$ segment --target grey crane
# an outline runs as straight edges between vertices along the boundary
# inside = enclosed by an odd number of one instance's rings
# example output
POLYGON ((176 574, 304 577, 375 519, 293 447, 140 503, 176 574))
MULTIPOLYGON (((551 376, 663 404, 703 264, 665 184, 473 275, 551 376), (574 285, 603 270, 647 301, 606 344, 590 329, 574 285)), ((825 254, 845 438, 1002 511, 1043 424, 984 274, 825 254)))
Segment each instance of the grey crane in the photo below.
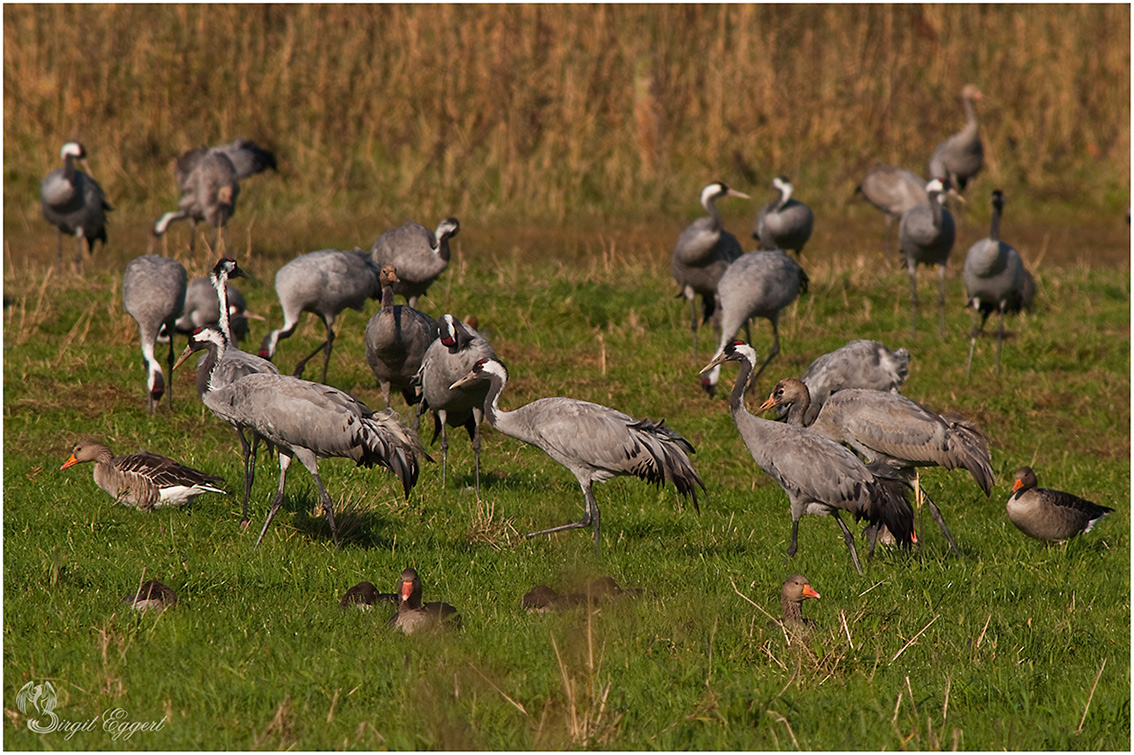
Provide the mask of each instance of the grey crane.
POLYGON ((163 371, 154 354, 156 340, 163 327, 170 336, 167 364, 170 370, 170 383, 167 398, 172 410, 172 370, 174 359, 173 333, 176 320, 184 309, 187 281, 186 269, 177 261, 156 255, 145 255, 133 259, 125 268, 122 291, 124 308, 138 325, 142 353, 147 372, 148 409, 153 413, 166 389, 163 371))
POLYGON ((284 322, 281 328, 271 331, 262 341, 258 355, 271 360, 276 351, 279 340, 290 337, 294 333, 303 312, 313 312, 323 320, 326 330, 326 339, 315 350, 300 361, 294 371, 294 377, 301 377, 307 362, 322 350, 324 354, 323 383, 325 381, 334 339, 333 324, 339 313, 348 307, 361 312, 367 300, 379 297, 381 293, 378 283, 378 270, 370 256, 356 248, 352 251, 328 249, 311 252, 300 256, 280 268, 275 277, 275 288, 283 309, 284 322))
POLYGON ((149 510, 167 506, 179 507, 191 503, 194 498, 206 492, 226 493, 219 485, 225 483, 223 479, 186 466, 167 457, 147 451, 115 457, 107 445, 88 438, 76 444, 60 470, 65 470, 79 463, 94 462, 93 476, 96 485, 121 503, 134 508, 149 510))
POLYGON ((756 224, 752 236, 759 241, 762 248, 766 250, 790 250, 799 255, 812 234, 814 223, 813 213, 807 205, 792 198, 793 186, 790 180, 785 176, 780 176, 773 179, 771 186, 778 191, 780 196, 762 207, 758 214, 756 224))
POLYGON ((662 421, 655 423, 647 419, 638 420, 617 410, 589 402, 562 397, 542 398, 510 411, 500 410, 498 401, 508 379, 507 369, 497 358, 480 359, 455 386, 487 380, 489 388, 484 401, 484 414, 496 430, 541 449, 575 476, 584 496, 584 514, 582 520, 526 534, 528 538, 576 528, 592 527, 596 557, 599 552, 600 512, 592 490, 593 485, 618 476, 634 476, 660 486, 670 481, 683 497, 691 497, 699 514, 696 486, 705 487, 688 458, 695 450, 688 441, 662 421))
POLYGON ((854 340, 839 348, 815 359, 799 378, 807 386, 811 401, 803 419, 804 426, 811 424, 829 395, 847 388, 863 388, 897 393, 909 374, 909 352, 903 348, 892 350, 876 340, 854 340))
POLYGON ((929 199, 927 203, 917 205, 903 214, 899 226, 900 249, 905 260, 910 280, 912 333, 917 336, 918 304, 916 269, 919 264, 936 265, 938 269, 939 283, 939 325, 941 338, 945 336, 945 279, 948 259, 955 241, 955 225, 952 215, 944 206, 944 186, 939 179, 933 179, 926 186, 929 199))
MULTIPOLYGON (((394 287, 399 280, 393 265, 384 265, 378 275, 382 287, 381 308, 368 322, 365 332, 365 345, 367 362, 378 380, 386 409, 390 406, 391 386, 401 393, 408 406, 412 407, 421 402, 422 392, 419 373, 428 346, 438 337, 438 325, 432 317, 407 305, 394 305, 394 287)), ((415 412, 415 431, 419 425, 420 413, 415 412)))
POLYGON ((955 134, 937 146, 928 163, 929 177, 948 181, 950 186, 960 192, 964 191, 969 181, 977 175, 983 166, 983 146, 979 133, 979 126, 974 103, 981 101, 984 97, 975 85, 967 84, 961 90, 960 99, 966 118, 966 124, 961 131, 955 134))
POLYGON ((995 311, 1001 313, 997 333, 997 375, 1000 371, 1005 314, 1012 313, 1031 308, 1035 294, 1034 278, 1025 267, 1017 251, 1011 246, 1000 240, 999 231, 1005 195, 998 189, 992 193, 993 212, 988 237, 975 242, 968 250, 963 270, 968 302, 973 310, 973 320, 966 374, 970 371, 976 341, 990 314, 995 311))
POLYGON ((438 337, 429 345, 423 358, 418 381, 423 392, 418 414, 431 409, 434 414, 434 433, 431 443, 435 442, 440 433, 442 454, 443 485, 446 481, 447 451, 448 447, 447 426, 464 427, 469 435, 474 452, 476 491, 479 496, 480 425, 483 419, 483 409, 485 398, 489 391, 489 385, 454 385, 457 381, 465 376, 480 359, 496 356, 489 342, 469 325, 458 321, 450 314, 444 314, 438 324, 438 337))
POLYGON ((905 483, 868 468, 848 449, 808 429, 764 419, 750 414, 744 404, 744 394, 757 358, 755 350, 743 341, 732 341, 703 369, 703 373, 728 361, 740 362, 740 375, 730 397, 731 411, 741 437, 759 467, 778 483, 788 495, 792 519, 792 535, 787 554, 790 558, 796 553, 799 520, 804 513, 833 516, 841 529, 856 572, 862 573, 852 534, 839 516, 840 510, 852 514, 856 520, 867 518, 876 534, 878 523, 883 524, 895 535, 900 545, 909 546, 913 535, 913 511, 905 496, 905 483))
POLYGON ((702 189, 700 200, 708 215, 697 219, 681 233, 672 252, 671 272, 680 289, 678 296, 682 296, 689 301, 692 332, 693 355, 696 360, 696 337, 699 324, 694 297, 699 294, 702 298, 702 322, 709 322, 716 310, 717 283, 726 268, 744 252, 735 236, 724 229, 722 218, 715 201, 724 197, 750 198, 746 195, 718 181, 707 185, 702 189))
POLYGON ((394 293, 405 297, 410 307, 415 307, 418 298, 426 294, 428 288, 447 268, 451 256, 449 240, 459 232, 460 226, 457 218, 449 217, 441 221, 434 232, 415 222, 407 222, 380 235, 372 245, 370 253, 377 270, 388 264, 395 267, 399 279, 394 288, 394 293))
MULTIPOLYGON (((987 437, 973 424, 955 415, 939 415, 921 404, 899 394, 867 389, 840 390, 828 398, 808 428, 836 442, 848 445, 871 465, 879 464, 907 478, 919 467, 939 466, 946 469, 966 468, 988 498, 994 482, 987 437)), ((789 378, 780 381, 760 409, 764 411, 774 406, 787 408, 787 423, 803 427, 810 400, 807 387, 803 382, 789 378)), ((933 517, 947 538, 951 549, 959 550, 937 506, 926 496, 933 517)))
POLYGON ((926 181, 911 171, 886 164, 876 163, 857 186, 855 192, 862 195, 868 202, 884 214, 886 221, 886 244, 889 249, 891 239, 890 228, 907 211, 917 205, 927 203, 926 181))
MULTIPOLYGON (((722 353, 726 345, 752 317, 764 317, 772 323, 774 340, 767 358, 756 373, 756 379, 766 366, 779 353, 778 320, 780 311, 795 301, 799 294, 807 291, 810 280, 799 264, 781 250, 746 253, 730 265, 718 282, 718 294, 721 310, 721 340, 716 354, 722 353)), ((706 373, 702 373, 701 386, 709 395, 713 395, 719 376, 719 368, 715 367, 706 373)))
POLYGON ((1052 542, 1061 542, 1090 531, 1105 515, 1112 513, 1114 509, 1096 504, 1069 493, 1052 489, 1039 488, 1036 475, 1030 467, 1024 465, 1016 471, 1012 493, 1007 502, 1006 508, 1009 518, 1018 529, 1032 538, 1052 542))
POLYGON ((90 171, 84 146, 77 142, 66 142, 61 149, 60 156, 64 163, 62 168, 54 169, 43 178, 40 185, 41 207, 45 219, 57 228, 57 250, 59 263, 62 267, 62 234, 74 234, 76 238, 76 256, 74 261, 77 272, 81 271, 83 239, 87 241, 88 251, 92 253, 96 241, 107 242, 106 223, 106 213, 112 210, 100 185, 89 175, 90 171), (77 170, 74 163, 79 160, 87 172, 77 170))
POLYGON ((462 624, 461 618, 456 608, 446 602, 436 602, 422 603, 422 584, 419 576, 414 568, 406 568, 399 577, 396 600, 398 605, 398 610, 387 622, 388 626, 397 629, 406 634, 433 629, 444 628, 460 629, 462 624))
MULTIPOLYGON (((256 373, 279 374, 278 369, 271 362, 256 355, 242 351, 232 343, 228 314, 232 308, 227 297, 230 289, 227 283, 229 277, 248 277, 232 258, 220 258, 211 272, 209 280, 213 287, 212 298, 218 305, 218 321, 215 328, 225 336, 226 346, 218 352, 208 352, 198 365, 196 379, 197 392, 202 399, 210 387, 210 380, 213 387, 225 386, 246 375, 256 373)), ((244 490, 241 526, 245 529, 249 524, 248 512, 251 490, 254 480, 257 451, 262 437, 253 429, 249 429, 250 440, 245 434, 245 426, 233 424, 240 441, 244 471, 244 490)))
POLYGON ((277 448, 281 470, 278 489, 256 543, 257 547, 282 503, 287 471, 294 456, 306 467, 316 482, 336 547, 339 543, 333 515, 333 505, 318 472, 317 459, 334 457, 349 458, 361 466, 381 465, 396 474, 407 498, 418 477, 418 454, 425 455, 416 435, 402 425, 391 410, 376 413, 351 395, 328 386, 293 377, 260 372, 247 375, 223 386, 214 385, 212 378, 223 359, 229 342, 218 329, 204 328, 193 333, 179 361, 185 361, 193 351, 204 349, 215 351, 202 400, 218 417, 232 425, 251 429, 277 448))
MULTIPOLYGON (((187 287, 184 311, 174 324, 177 332, 187 335, 197 328, 219 325, 220 319, 220 301, 211 276, 204 276, 190 281, 187 287)), ((243 339, 249 332, 248 319, 264 319, 258 315, 247 312, 246 302, 242 293, 230 284, 226 284, 225 289, 230 340, 235 341, 243 339)))
POLYGON ((166 212, 154 225, 150 242, 151 250, 155 239, 163 235, 171 223, 187 219, 191 221, 193 229, 189 244, 190 252, 194 249, 196 223, 203 221, 214 227, 213 249, 217 247, 221 232, 234 212, 236 201, 240 191, 239 181, 267 169, 277 170, 276 156, 249 140, 238 139, 231 143, 210 148, 202 146, 185 152, 174 162, 174 176, 181 195, 177 211, 166 212))

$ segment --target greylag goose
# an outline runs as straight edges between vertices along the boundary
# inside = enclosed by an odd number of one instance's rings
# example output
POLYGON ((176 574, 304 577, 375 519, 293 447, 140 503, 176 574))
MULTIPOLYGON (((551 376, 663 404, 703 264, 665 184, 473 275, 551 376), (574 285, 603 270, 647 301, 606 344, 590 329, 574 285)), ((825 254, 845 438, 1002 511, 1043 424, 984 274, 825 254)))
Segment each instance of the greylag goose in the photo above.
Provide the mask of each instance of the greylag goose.
POLYGON ((1099 505, 1063 491, 1039 488, 1036 475, 1030 467, 1022 466, 1016 472, 1012 493, 1007 502, 1007 513, 1013 524, 1025 534, 1036 539, 1053 542, 1061 542, 1090 531, 1104 516, 1113 512, 1111 508, 1099 505))
POLYGON ((398 583, 397 597, 398 611, 388 620, 388 625, 408 634, 420 631, 445 627, 460 628, 462 621, 457 609, 448 603, 438 602, 422 603, 422 585, 416 570, 412 568, 406 568, 402 573, 398 583))
POLYGON ((183 465, 167 457, 144 451, 139 453, 115 457, 108 446, 93 440, 83 440, 74 446, 72 453, 60 469, 65 470, 79 463, 94 462, 94 480, 97 486, 122 503, 134 508, 150 510, 166 506, 184 506, 196 497, 207 492, 226 494, 218 485, 224 484, 224 479, 183 465))

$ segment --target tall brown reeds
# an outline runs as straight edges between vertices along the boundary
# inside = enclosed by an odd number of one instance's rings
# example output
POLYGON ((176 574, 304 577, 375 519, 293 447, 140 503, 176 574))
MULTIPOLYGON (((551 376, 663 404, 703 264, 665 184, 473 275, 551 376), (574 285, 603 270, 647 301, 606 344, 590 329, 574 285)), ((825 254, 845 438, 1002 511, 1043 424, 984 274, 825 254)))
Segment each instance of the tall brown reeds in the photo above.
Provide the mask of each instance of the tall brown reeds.
POLYGON ((789 173, 816 204, 845 202, 863 170, 877 159, 922 171, 932 147, 964 122, 956 97, 964 83, 977 83, 987 96, 981 115, 990 176, 1006 189, 1113 211, 1129 201, 1130 47, 1128 5, 206 5, 116 5, 9 5, 4 8, 5 186, 9 202, 34 204, 38 179, 57 162, 61 142, 78 137, 88 146, 100 180, 116 203, 153 216, 176 200, 168 163, 187 147, 248 136, 278 151, 284 180, 257 189, 275 209, 314 213, 337 207, 361 208, 392 221, 474 212, 481 217, 636 216, 691 202, 701 184, 715 178, 760 190, 774 174, 789 173))

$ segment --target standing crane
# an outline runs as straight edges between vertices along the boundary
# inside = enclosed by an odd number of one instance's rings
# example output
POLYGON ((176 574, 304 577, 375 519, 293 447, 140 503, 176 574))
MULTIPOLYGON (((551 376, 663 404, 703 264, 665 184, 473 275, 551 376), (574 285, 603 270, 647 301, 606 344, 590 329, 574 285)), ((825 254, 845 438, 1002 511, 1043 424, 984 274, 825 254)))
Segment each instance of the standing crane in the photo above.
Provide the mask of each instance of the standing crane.
POLYGON ((215 228, 212 249, 217 247, 221 232, 234 212, 236 201, 240 191, 239 181, 267 169, 277 170, 275 155, 246 139, 238 139, 231 143, 210 148, 202 146, 185 152, 174 162, 174 176, 181 195, 178 210, 165 213, 154 225, 150 242, 151 251, 156 238, 163 236, 171 223, 187 219, 191 221, 193 229, 189 244, 190 253, 194 250, 196 223, 202 220, 215 228))
POLYGON ((949 185, 960 192, 964 191, 969 181, 977 175, 983 166, 983 146, 979 133, 979 126, 974 103, 983 101, 983 95, 975 85, 967 84, 962 89, 960 99, 966 118, 966 124, 961 131, 955 134, 937 146, 928 163, 929 177, 947 181, 949 185))
MULTIPOLYGON (((764 317, 772 323, 774 341, 767 358, 756 373, 757 378, 766 366, 779 352, 778 321, 780 311, 795 301, 799 294, 808 291, 809 278, 799 264, 781 250, 746 253, 729 266, 718 283, 718 293, 721 309, 721 339, 717 352, 718 356, 743 325, 747 328, 751 317, 764 317)), ((701 386, 709 395, 713 395, 719 376, 719 367, 715 367, 706 373, 702 371, 701 386)))
MULTIPOLYGON (((365 345, 367 362, 378 380, 386 408, 390 407, 390 392, 392 387, 399 391, 410 408, 421 402, 422 394, 419 373, 426 351, 438 334, 438 325, 433 318, 407 305, 394 305, 394 287, 398 281, 395 267, 385 264, 378 275, 382 287, 381 308, 368 322, 365 332, 365 345)), ((420 413, 415 411, 415 431, 420 423, 420 413)))
POLYGON ((447 268, 451 256, 449 240, 459 232, 460 226, 456 218, 450 217, 441 221, 434 232, 415 222, 408 222, 384 233, 375 240, 370 252, 376 268, 380 270, 385 265, 391 265, 397 270, 398 280, 394 287, 394 293, 405 297, 410 307, 416 307, 417 298, 426 294, 428 288, 447 268))
POLYGON ((780 196, 762 207, 758 214, 755 228, 752 235, 765 250, 791 250, 800 255, 813 230, 814 218, 812 211, 807 205, 792 198, 793 186, 790 180, 785 175, 773 178, 772 187, 778 191, 780 196))
POLYGON ((258 355, 269 360, 273 358, 279 341, 292 336, 303 312, 314 312, 324 321, 326 338, 317 348, 298 363, 294 372, 294 377, 301 377, 308 361, 321 351, 325 352, 322 382, 326 382, 326 375, 334 339, 333 324, 339 313, 348 307, 361 312, 367 300, 379 297, 378 270, 370 256, 356 247, 353 251, 327 249, 307 253, 290 261, 276 273, 275 288, 283 309, 284 322, 281 328, 271 331, 262 341, 258 355))
POLYGON ((688 300, 690 307, 694 359, 696 359, 696 338, 698 327, 695 296, 699 294, 702 299, 702 324, 710 321, 716 311, 717 285, 722 274, 733 261, 740 257, 743 251, 736 237, 724 229, 722 218, 715 201, 726 196, 749 199, 747 195, 732 189, 718 181, 709 184, 701 190, 701 204, 709 215, 697 219, 681 233, 674 248, 671 261, 671 272, 680 289, 678 296, 688 300))
POLYGON ((705 488, 687 456, 695 451, 688 441, 661 421, 656 424, 647 419, 637 420, 617 410, 589 402, 560 397, 542 398, 510 411, 501 410, 497 403, 509 377, 504 363, 494 358, 480 359, 467 374, 455 383, 454 387, 486 380, 489 386, 484 402, 484 414, 496 430, 541 449, 575 476, 584 495, 584 514, 582 520, 526 534, 528 538, 576 528, 592 527, 596 557, 599 552, 600 512, 592 491, 593 485, 617 476, 634 476, 660 486, 670 481, 682 496, 691 498, 699 513, 695 487, 705 488))
POLYGON ((703 369, 703 373, 728 361, 740 362, 740 373, 730 398, 731 411, 738 430, 753 458, 763 471, 773 478, 788 495, 792 519, 792 537, 786 554, 791 557, 796 553, 799 520, 804 513, 833 516, 840 527, 857 573, 862 574, 853 536, 839 515, 840 511, 852 514, 856 520, 867 519, 876 535, 878 524, 885 525, 896 537, 900 545, 907 546, 912 542, 914 520, 912 508, 904 496, 905 484, 868 468, 849 450, 809 429, 767 420, 750 414, 744 404, 743 397, 757 358, 755 350, 743 341, 732 341, 703 369))
MULTIPOLYGON (((212 296, 219 304, 219 314, 216 329, 225 336, 225 348, 207 353, 198 365, 196 379, 197 393, 202 399, 211 386, 220 387, 229 385, 240 378, 253 373, 279 374, 278 369, 271 362, 256 355, 242 351, 233 342, 228 314, 232 308, 228 299, 229 287, 227 283, 229 277, 248 277, 232 258, 221 258, 211 272, 209 279, 214 289, 212 296)), ((244 466, 244 490, 241 526, 247 528, 250 520, 248 514, 251 489, 254 479, 257 450, 262 437, 253 429, 230 422, 237 433, 241 445, 242 459, 244 466), (245 435, 245 429, 249 429, 250 439, 245 435)), ((229 421, 226 417, 219 415, 223 421, 229 421)))
POLYGON ((163 327, 169 335, 169 353, 167 362, 170 372, 170 383, 167 399, 172 410, 172 371, 174 360, 173 334, 176 321, 184 308, 187 282, 186 269, 177 261, 156 255, 144 255, 130 261, 124 270, 122 293, 125 311, 137 322, 142 353, 147 372, 148 409, 153 413, 166 389, 163 371, 154 354, 156 340, 163 327))
POLYGON ((1031 308, 1035 293, 1034 279, 1013 247, 1000 240, 999 229, 1004 203, 1004 194, 998 189, 992 193, 993 212, 988 237, 975 242, 967 252, 963 273, 968 302, 974 311, 968 359, 966 365, 966 375, 969 374, 976 341, 987 319, 992 312, 999 311, 1000 317, 997 333, 997 375, 1000 373, 1002 343, 1004 332, 1004 315, 1031 308))
POLYGON ((59 265, 62 266, 62 237, 64 233, 74 234, 76 241, 76 253, 75 262, 76 272, 81 272, 83 239, 87 240, 88 252, 92 254, 95 241, 107 242, 106 223, 106 213, 112 210, 100 185, 89 175, 90 171, 83 145, 77 142, 67 142, 61 149, 60 155, 64 162, 63 167, 52 170, 42 179, 40 187, 41 207, 45 219, 57 228, 57 249, 59 265), (80 161, 87 172, 77 170, 74 164, 76 160, 80 161))
POLYGON ((918 305, 916 270, 919 264, 936 265, 938 269, 939 283, 939 325, 941 338, 945 337, 945 278, 948 259, 955 241, 955 227, 952 215, 944 206, 944 186, 939 179, 933 179, 926 186, 929 199, 927 203, 914 206, 902 216, 899 228, 900 248, 906 262, 911 288, 911 309, 912 335, 917 335, 918 305))
POLYGON ((333 515, 333 504, 318 473, 317 459, 334 457, 349 458, 361 466, 381 465, 395 473, 407 498, 418 477, 418 454, 425 455, 415 435, 401 424, 390 409, 376 414, 353 396, 328 386, 292 377, 261 372, 244 376, 227 385, 218 385, 212 380, 228 346, 228 339, 218 329, 206 328, 193 333, 178 363, 188 358, 193 351, 208 349, 210 366, 202 400, 213 413, 233 426, 251 429, 278 449, 281 472, 278 489, 264 525, 256 542, 257 547, 282 503, 287 470, 294 456, 307 468, 316 483, 336 547, 340 545, 333 515))
POLYGON ((423 392, 418 414, 431 409, 434 414, 434 433, 431 443, 435 442, 440 433, 442 454, 443 486, 446 481, 447 454, 448 444, 446 426, 464 427, 468 433, 474 450, 476 490, 479 497, 480 426, 483 419, 483 405, 489 389, 487 385, 457 385, 457 381, 465 376, 479 360, 496 356, 489 342, 469 325, 458 321, 450 314, 444 314, 438 326, 438 337, 428 347, 423 358, 418 381, 423 392))
MULTIPOLYGON (((907 479, 920 467, 939 466, 946 469, 965 468, 987 496, 991 495, 994 480, 987 437, 973 424, 955 415, 941 415, 914 401, 898 394, 874 390, 853 388, 840 391, 829 397, 809 427, 813 431, 836 442, 848 445, 871 465, 880 464, 907 479)), ((799 380, 788 378, 778 383, 759 410, 763 412, 775 406, 787 409, 787 424, 804 427, 810 399, 807 386, 799 380)), ((933 517, 945 535, 952 550, 959 550, 937 506, 926 496, 933 517)))

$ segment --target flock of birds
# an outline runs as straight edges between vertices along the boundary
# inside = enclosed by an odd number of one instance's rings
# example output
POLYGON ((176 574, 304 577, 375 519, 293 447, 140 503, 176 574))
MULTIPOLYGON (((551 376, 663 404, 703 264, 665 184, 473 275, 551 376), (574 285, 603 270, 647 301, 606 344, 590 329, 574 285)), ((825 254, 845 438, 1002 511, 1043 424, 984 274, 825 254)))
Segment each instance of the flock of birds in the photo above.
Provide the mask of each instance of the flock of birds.
MULTIPOLYGON (((204 404, 238 434, 245 474, 241 527, 246 527, 259 443, 278 451, 280 476, 257 546, 283 502, 287 468, 297 458, 314 479, 335 544, 339 545, 333 503, 317 469, 320 458, 349 458, 359 465, 384 467, 395 475, 407 498, 418 480, 420 459, 431 460, 417 436, 421 415, 431 411, 442 454, 442 484, 446 484, 448 428, 465 427, 474 450, 477 494, 480 486, 480 429, 484 418, 499 432, 540 448, 575 476, 584 498, 582 519, 529 533, 526 537, 590 528, 598 555, 601 515, 592 486, 616 476, 633 476, 658 485, 669 483, 698 508, 697 489, 706 487, 692 465, 693 445, 663 422, 639 419, 600 404, 561 397, 541 398, 507 412, 498 405, 510 374, 485 337, 449 313, 437 320, 414 307, 448 265, 459 221, 445 217, 433 231, 413 221, 379 235, 369 251, 326 249, 303 254, 279 269, 274 280, 285 322, 264 337, 256 355, 237 346, 251 316, 229 279, 246 275, 233 258, 221 258, 207 278, 189 283, 182 263, 151 253, 130 261, 123 274, 123 306, 138 324, 149 409, 156 412, 164 395, 172 409, 171 372, 197 353, 196 391, 204 404), (362 312, 369 298, 382 301, 365 330, 366 358, 380 386, 385 407, 380 412, 326 383, 337 315, 349 307, 362 312), (325 340, 286 376, 271 361, 306 311, 318 315, 326 327, 325 340), (414 412, 412 429, 389 406, 393 388, 414 412), (302 379, 307 362, 323 351, 323 383, 302 379), (187 331, 189 343, 175 362, 173 336, 187 331), (170 344, 164 367, 154 353, 164 338, 170 344)), ((697 327, 710 322, 721 330, 716 354, 701 371, 701 386, 712 395, 726 362, 740 365, 729 402, 736 427, 755 461, 788 496, 793 527, 787 556, 797 551, 799 522, 804 512, 835 517, 856 570, 863 573, 852 533, 839 514, 866 521, 871 553, 881 538, 907 547, 916 541, 910 482, 919 467, 963 468, 988 497, 994 484, 988 440, 975 425, 956 415, 938 413, 898 393, 909 372, 909 353, 860 339, 817 359, 799 379, 782 379, 754 415, 745 407, 745 393, 779 351, 778 317, 809 285, 799 260, 815 225, 812 211, 795 198, 792 182, 781 175, 771 183, 779 196, 761 209, 752 235, 764 250, 745 253, 723 224, 716 200, 749 197, 717 181, 703 188, 700 201, 707 213, 679 235, 670 268, 690 308, 695 360, 697 327), (748 342, 733 339, 753 316, 770 320, 773 344, 762 363, 748 342), (774 409, 780 421, 760 417, 774 409)), ((944 333, 944 275, 956 230, 944 198, 959 195, 981 168, 983 154, 974 104, 982 95, 970 84, 961 93, 968 124, 932 153, 928 183, 908 170, 876 165, 858 187, 863 196, 899 224, 898 241, 911 281, 911 321, 916 334, 918 307, 916 268, 920 263, 939 266, 941 329, 944 333)), ((277 165, 273 154, 242 138, 224 146, 191 150, 175 162, 180 207, 154 223, 153 239, 178 220, 205 221, 220 235, 235 206, 240 180, 277 165)), ((121 503, 144 509, 187 504, 200 493, 223 492, 223 480, 149 452, 117 457, 101 442, 82 440, 62 468, 93 461, 95 483, 121 503)), ((967 369, 986 317, 999 310, 998 371, 1004 315, 1030 306, 1036 289, 1016 250, 998 238, 1004 194, 995 191, 990 235, 970 247, 963 274, 974 319, 967 369)), ((111 208, 97 183, 73 164, 86 159, 84 147, 71 141, 62 148, 63 166, 42 180, 43 215, 59 229, 60 264, 63 233, 75 234, 80 268, 83 242, 106 241, 105 214, 111 208)), ((1022 466, 1007 505, 1008 516, 1027 536, 1059 542, 1089 530, 1110 510, 1063 492, 1038 489, 1034 472, 1022 466)), ((456 610, 447 604, 421 604, 421 579, 407 568, 392 598, 363 582, 342 598, 344 605, 391 599, 399 606, 390 624, 408 632, 423 623, 460 624, 456 610)), ((783 587, 784 616, 799 617, 802 599, 819 597, 803 577, 791 575, 783 587)), ((958 548, 936 503, 926 500, 951 549, 958 548)), ((162 591, 146 582, 130 602, 161 600, 162 591)), ((582 599, 546 596, 550 605, 572 605, 582 599)))

